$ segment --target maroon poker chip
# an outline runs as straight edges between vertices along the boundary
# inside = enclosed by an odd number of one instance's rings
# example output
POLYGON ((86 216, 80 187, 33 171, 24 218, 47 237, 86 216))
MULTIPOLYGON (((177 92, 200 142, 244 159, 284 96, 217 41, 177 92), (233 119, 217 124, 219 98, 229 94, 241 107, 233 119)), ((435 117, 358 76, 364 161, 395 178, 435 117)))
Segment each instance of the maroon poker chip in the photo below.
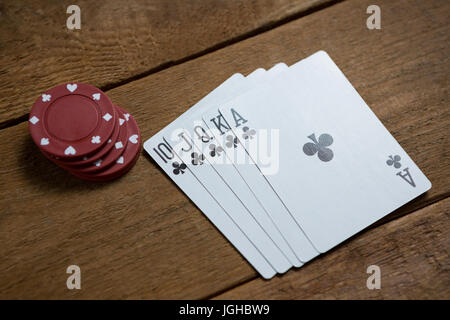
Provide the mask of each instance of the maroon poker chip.
POLYGON ((66 159, 82 157, 93 153, 102 148, 111 136, 115 126, 115 110, 109 98, 99 89, 90 85, 79 83, 72 83, 56 86, 40 96, 35 102, 29 115, 29 127, 32 138, 40 149, 52 156, 66 159))
POLYGON ((111 139, 106 143, 112 146, 109 152, 94 161, 89 162, 88 164, 81 167, 77 166, 71 166, 67 169, 78 172, 79 174, 88 173, 99 171, 107 167, 115 162, 124 152, 126 148, 128 141, 128 122, 123 114, 119 108, 115 105, 119 120, 119 136, 114 140, 111 139))
POLYGON ((90 174, 82 173, 77 170, 70 169, 70 171, 73 175, 82 179, 93 181, 108 181, 120 177, 131 169, 139 157, 141 148, 141 139, 139 129, 137 124, 133 117, 130 114, 119 107, 117 107, 124 115, 127 120, 127 125, 128 133, 127 137, 128 141, 124 151, 115 161, 111 166, 100 171, 91 173, 90 174))
POLYGON ((66 159, 56 158, 50 154, 52 161, 58 165, 64 167, 74 167, 85 166, 93 163, 99 159, 103 157, 111 150, 114 145, 111 141, 116 141, 119 136, 121 125, 125 119, 119 117, 116 109, 116 123, 113 132, 111 136, 100 150, 98 150, 92 154, 83 156, 81 159, 77 158, 71 159, 66 159))
POLYGON ((112 103, 105 93, 90 85, 78 83, 59 85, 49 90, 36 100, 30 113, 29 120, 29 127, 32 138, 43 155, 78 178, 85 180, 102 182, 118 178, 128 172, 134 165, 139 157, 141 148, 141 139, 138 126, 134 118, 126 111, 112 103))
POLYGON ((85 180, 89 181, 98 182, 104 182, 111 181, 111 180, 119 178, 128 172, 134 166, 138 159, 140 154, 140 149, 139 147, 139 152, 137 152, 134 158, 130 163, 114 173, 114 174, 100 176, 98 177, 95 175, 88 175, 78 174, 75 172, 70 172, 76 177, 85 180))

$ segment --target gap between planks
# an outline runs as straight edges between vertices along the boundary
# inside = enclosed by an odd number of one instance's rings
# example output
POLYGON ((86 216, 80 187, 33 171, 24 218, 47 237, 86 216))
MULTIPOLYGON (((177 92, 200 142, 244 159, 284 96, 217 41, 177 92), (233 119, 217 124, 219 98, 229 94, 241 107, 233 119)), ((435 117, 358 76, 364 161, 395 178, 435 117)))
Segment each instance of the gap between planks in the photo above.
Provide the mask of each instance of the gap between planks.
MULTIPOLYGON (((100 87, 101 90, 105 92, 110 90, 132 82, 173 67, 196 59, 222 49, 237 43, 256 36, 274 29, 293 21, 322 10, 326 9, 346 0, 331 0, 330 2, 322 3, 314 7, 295 13, 277 21, 267 23, 260 26, 255 29, 230 39, 218 43, 198 52, 179 59, 163 63, 144 72, 135 75, 123 80, 115 82, 100 87)), ((21 116, 1 122, 0 125, 0 130, 2 130, 19 124, 26 121, 29 116, 29 112, 21 116)))

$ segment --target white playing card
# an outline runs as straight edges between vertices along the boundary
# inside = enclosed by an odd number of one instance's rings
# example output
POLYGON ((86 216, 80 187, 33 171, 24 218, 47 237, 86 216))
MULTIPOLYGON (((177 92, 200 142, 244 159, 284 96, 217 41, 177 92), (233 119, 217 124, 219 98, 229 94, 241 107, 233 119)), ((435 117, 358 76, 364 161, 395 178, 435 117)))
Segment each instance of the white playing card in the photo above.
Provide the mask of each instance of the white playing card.
MULTIPOLYGON (((216 139, 212 145, 222 151, 222 155, 218 157, 217 153, 212 151, 214 156, 211 161, 216 169, 227 182, 236 185, 238 182, 246 191, 239 192, 238 195, 242 200, 246 204, 254 202, 254 198, 258 199, 259 204, 266 216, 272 223, 276 227, 278 232, 273 231, 273 227, 265 227, 266 231, 270 229, 272 236, 276 232, 276 235, 271 237, 283 251, 295 266, 299 266, 298 260, 307 261, 318 254, 294 220, 290 215, 272 189, 270 185, 253 162, 248 156, 244 148, 235 140, 231 131, 227 130, 227 125, 226 120, 220 117, 217 110, 212 109, 207 111, 203 116, 204 122, 208 128, 208 132, 216 139), (289 246, 290 250, 286 249, 286 244, 289 246), (216 125, 220 127, 221 131, 217 129, 216 125), (239 175, 236 177, 235 169, 239 175), (287 243, 282 245, 283 240, 287 243), (293 252, 297 259, 292 256, 293 252), (223 161, 224 157, 228 161, 223 161)), ((268 76, 273 76, 288 68, 285 64, 278 64, 268 71, 268 76)), ((194 134, 194 141, 207 141, 200 136, 198 136, 194 134)), ((236 186, 232 189, 239 189, 236 186)), ((208 149, 205 153, 208 155, 208 149)), ((260 221, 265 218, 259 218, 260 221)), ((271 79, 266 77, 265 80, 271 79)), ((256 203, 253 208, 257 207, 256 203)))
MULTIPOLYGON (((216 139, 205 123, 200 122, 190 127, 192 129, 186 129, 186 137, 190 137, 196 148, 196 153, 204 156, 207 163, 213 166, 213 168, 221 177, 228 186, 231 192, 238 198, 261 227, 269 236, 275 244, 283 253, 287 258, 291 265, 298 267, 302 265, 300 261, 296 256, 270 216, 247 184, 229 159, 227 158, 225 148, 227 147, 214 139, 216 139)), ((266 75, 256 82, 263 81, 269 77, 273 76, 287 68, 286 64, 279 64, 268 71, 266 75)), ((254 72, 246 78, 253 80, 254 72)), ((259 178, 264 179, 260 174, 259 178)))
MULTIPOLYGON (((240 115, 235 115, 230 112, 222 114, 214 110, 209 110, 203 117, 204 121, 223 149, 228 153, 228 157, 252 191, 271 218, 273 222, 278 228, 298 259, 304 263, 319 255, 301 228, 296 222, 276 193, 270 184, 255 164, 254 160, 249 156, 242 144, 245 140, 239 140, 230 129, 229 123, 233 123, 240 115)), ((274 76, 288 68, 285 64, 281 63, 271 68, 268 72, 275 71, 274 76)), ((277 169, 276 156, 271 164, 273 169, 277 169)), ((261 160, 259 156, 256 160, 261 160)))
POLYGON ((262 68, 258 68, 246 76, 246 80, 251 80, 252 82, 254 78, 258 79, 264 76, 266 72, 266 70, 262 68))
POLYGON ((271 81, 220 106, 221 114, 229 114, 232 109, 245 119, 245 126, 241 120, 230 125, 238 138, 246 143, 245 147, 252 159, 258 159, 260 150, 258 133, 262 130, 272 129, 279 130, 279 168, 273 172, 261 169, 276 192, 318 251, 323 253, 431 188, 430 182, 381 123, 326 53, 322 51, 297 63, 271 81))
POLYGON ((263 277, 268 279, 274 276, 276 272, 266 259, 243 232, 239 226, 235 224, 228 214, 223 208, 205 187, 180 160, 169 145, 164 136, 174 129, 178 127, 180 120, 215 100, 219 101, 228 95, 229 91, 235 90, 236 87, 245 80, 243 76, 239 74, 235 74, 198 103, 169 125, 144 143, 144 148, 158 164, 199 208, 222 233, 263 277))
MULTIPOLYGON (((171 133, 168 139, 175 153, 180 157, 190 170, 196 177, 208 190, 220 204, 232 219, 242 230, 249 238, 258 250, 262 253, 277 272, 282 273, 288 270, 292 265, 287 258, 274 242, 268 233, 261 224, 251 213, 245 205, 235 194, 240 190, 233 190, 233 187, 238 187, 237 184, 230 186, 210 164, 203 154, 201 150, 197 148, 191 138, 196 134, 202 135, 204 129, 200 126, 202 122, 200 112, 194 112, 180 123, 184 130, 176 130, 171 133)), ((258 81, 256 76, 245 80, 245 84, 235 88, 237 93, 252 87, 258 81)), ((210 105, 217 108, 217 104, 210 105)))
POLYGON ((318 251, 315 250, 313 246, 297 223, 278 196, 253 160, 248 154, 241 141, 237 139, 231 130, 229 130, 229 123, 234 123, 234 116, 230 113, 219 114, 218 111, 212 110, 206 113, 203 117, 205 123, 208 127, 209 131, 214 135, 216 143, 230 155, 227 158, 234 167, 253 193, 278 229, 298 259, 303 262, 306 262, 318 255, 318 251), (225 119, 222 126, 219 131, 216 126, 219 122, 221 117, 225 119))

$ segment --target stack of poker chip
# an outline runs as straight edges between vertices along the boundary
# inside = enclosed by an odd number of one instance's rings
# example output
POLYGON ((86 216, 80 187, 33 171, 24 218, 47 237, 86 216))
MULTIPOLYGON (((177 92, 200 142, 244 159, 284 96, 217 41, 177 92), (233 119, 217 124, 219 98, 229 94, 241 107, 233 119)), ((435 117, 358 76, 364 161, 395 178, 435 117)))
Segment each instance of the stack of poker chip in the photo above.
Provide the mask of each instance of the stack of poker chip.
POLYGON ((80 83, 71 83, 57 86, 49 90, 38 98, 32 108, 29 118, 29 127, 31 135, 35 143, 46 157, 78 178, 93 181, 108 181, 120 177, 131 169, 139 157, 141 145, 141 139, 138 125, 132 116, 124 109, 112 103, 108 96, 96 87, 80 83))

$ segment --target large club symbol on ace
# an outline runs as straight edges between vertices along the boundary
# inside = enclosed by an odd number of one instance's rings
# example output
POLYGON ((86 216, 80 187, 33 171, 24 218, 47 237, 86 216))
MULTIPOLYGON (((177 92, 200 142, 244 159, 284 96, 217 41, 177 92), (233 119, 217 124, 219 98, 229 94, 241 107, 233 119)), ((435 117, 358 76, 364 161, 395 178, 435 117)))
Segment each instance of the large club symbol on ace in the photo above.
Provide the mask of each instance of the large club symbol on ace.
POLYGON ((321 161, 326 162, 332 160, 334 155, 332 150, 328 147, 333 143, 333 139, 331 135, 326 133, 320 135, 317 140, 316 137, 314 133, 307 137, 314 142, 308 142, 303 145, 303 151, 306 155, 311 156, 315 155, 317 152, 318 157, 321 161))

